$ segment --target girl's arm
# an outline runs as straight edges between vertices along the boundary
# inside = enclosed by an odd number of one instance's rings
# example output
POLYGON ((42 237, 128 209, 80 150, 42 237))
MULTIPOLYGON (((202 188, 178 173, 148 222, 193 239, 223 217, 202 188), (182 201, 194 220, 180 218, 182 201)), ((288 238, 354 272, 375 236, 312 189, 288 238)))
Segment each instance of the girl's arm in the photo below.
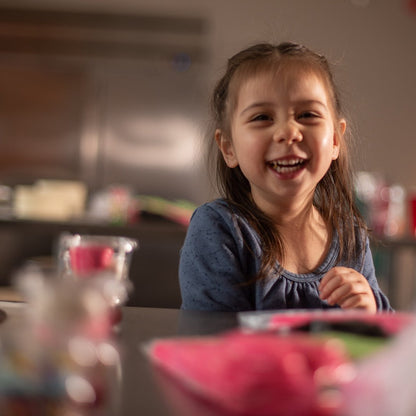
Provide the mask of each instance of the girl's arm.
POLYGON ((244 285, 245 275, 241 261, 241 247, 238 232, 228 212, 214 209, 207 204, 197 209, 193 216, 180 254, 179 277, 182 299, 182 309, 214 311, 238 311, 254 309, 254 285, 244 285))

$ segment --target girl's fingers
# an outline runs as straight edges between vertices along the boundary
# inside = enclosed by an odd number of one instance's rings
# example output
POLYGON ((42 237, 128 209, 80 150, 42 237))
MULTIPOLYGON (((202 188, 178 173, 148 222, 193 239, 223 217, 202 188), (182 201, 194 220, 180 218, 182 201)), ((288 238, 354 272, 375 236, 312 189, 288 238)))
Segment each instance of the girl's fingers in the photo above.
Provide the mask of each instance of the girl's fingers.
POLYGON ((331 269, 324 275, 324 276, 321 280, 319 288, 322 290, 333 280, 333 277, 337 276, 338 270, 340 268, 336 267, 331 269))
POLYGON ((376 304, 373 292, 364 277, 355 270, 343 267, 335 267, 328 272, 322 279, 319 288, 321 300, 326 300, 329 305, 338 305, 342 308, 346 309, 357 308, 363 308, 370 311, 376 311, 376 304))
POLYGON ((339 275, 334 272, 334 269, 331 269, 324 277, 321 281, 319 288, 321 299, 326 299, 335 289, 341 285, 341 279, 339 275))
POLYGON ((350 289, 345 285, 340 285, 342 286, 335 287, 333 291, 328 290, 327 286, 325 292, 321 293, 321 299, 325 300, 326 299, 328 303, 328 304, 333 305, 337 304, 345 297, 350 293, 350 289))
POLYGON ((343 302, 338 305, 342 308, 345 309, 350 309, 361 308, 366 309, 366 305, 365 298, 364 300, 362 294, 358 294, 360 295, 355 295, 348 297, 342 301, 343 302))
POLYGON ((339 286, 345 281, 349 281, 354 274, 357 273, 356 271, 345 267, 334 267, 328 271, 322 279, 319 286, 319 290, 324 296, 328 296, 331 292, 339 286))

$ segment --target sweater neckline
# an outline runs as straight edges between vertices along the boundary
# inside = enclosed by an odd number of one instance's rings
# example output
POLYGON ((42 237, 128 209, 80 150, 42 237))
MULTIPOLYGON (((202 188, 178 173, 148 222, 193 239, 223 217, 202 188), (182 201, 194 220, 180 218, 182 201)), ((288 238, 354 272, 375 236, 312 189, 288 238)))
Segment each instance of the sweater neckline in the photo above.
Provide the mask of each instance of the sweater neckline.
POLYGON ((279 275, 278 269, 281 267, 277 261, 276 264, 275 272, 268 277, 266 279, 263 283, 263 297, 267 294, 277 279, 283 278, 293 282, 304 283, 318 282, 326 272, 334 266, 339 253, 338 239, 336 231, 334 232, 330 247, 326 256, 320 265, 318 265, 316 269, 308 273, 299 274, 291 272, 285 269, 283 269, 279 275))

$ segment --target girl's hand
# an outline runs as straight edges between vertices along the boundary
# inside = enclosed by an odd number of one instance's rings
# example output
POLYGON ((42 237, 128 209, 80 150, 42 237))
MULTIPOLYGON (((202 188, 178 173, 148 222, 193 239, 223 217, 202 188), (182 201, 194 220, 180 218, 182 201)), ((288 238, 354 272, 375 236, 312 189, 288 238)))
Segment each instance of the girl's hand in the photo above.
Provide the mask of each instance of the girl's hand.
POLYGON ((368 282, 363 275, 353 269, 344 267, 333 267, 322 279, 319 286, 320 298, 327 301, 329 305, 338 305, 344 309, 350 309, 359 308, 371 312, 377 312, 377 307, 374 295, 368 282))

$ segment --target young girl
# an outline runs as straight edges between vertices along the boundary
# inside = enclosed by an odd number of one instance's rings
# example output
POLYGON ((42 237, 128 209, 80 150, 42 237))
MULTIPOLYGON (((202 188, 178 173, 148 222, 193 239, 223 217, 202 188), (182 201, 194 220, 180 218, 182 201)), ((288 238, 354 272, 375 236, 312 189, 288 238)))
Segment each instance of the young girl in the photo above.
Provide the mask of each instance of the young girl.
POLYGON ((339 98, 328 63, 325 58, 298 44, 284 43, 278 45, 258 44, 238 53, 229 60, 226 72, 215 87, 212 103, 215 126, 215 139, 218 149, 217 176, 221 198, 203 205, 194 212, 181 253, 179 272, 183 309, 232 311, 297 308, 359 308, 372 312, 391 309, 387 299, 378 286, 369 245, 367 229, 354 203, 346 137, 346 122, 342 114, 339 98))

